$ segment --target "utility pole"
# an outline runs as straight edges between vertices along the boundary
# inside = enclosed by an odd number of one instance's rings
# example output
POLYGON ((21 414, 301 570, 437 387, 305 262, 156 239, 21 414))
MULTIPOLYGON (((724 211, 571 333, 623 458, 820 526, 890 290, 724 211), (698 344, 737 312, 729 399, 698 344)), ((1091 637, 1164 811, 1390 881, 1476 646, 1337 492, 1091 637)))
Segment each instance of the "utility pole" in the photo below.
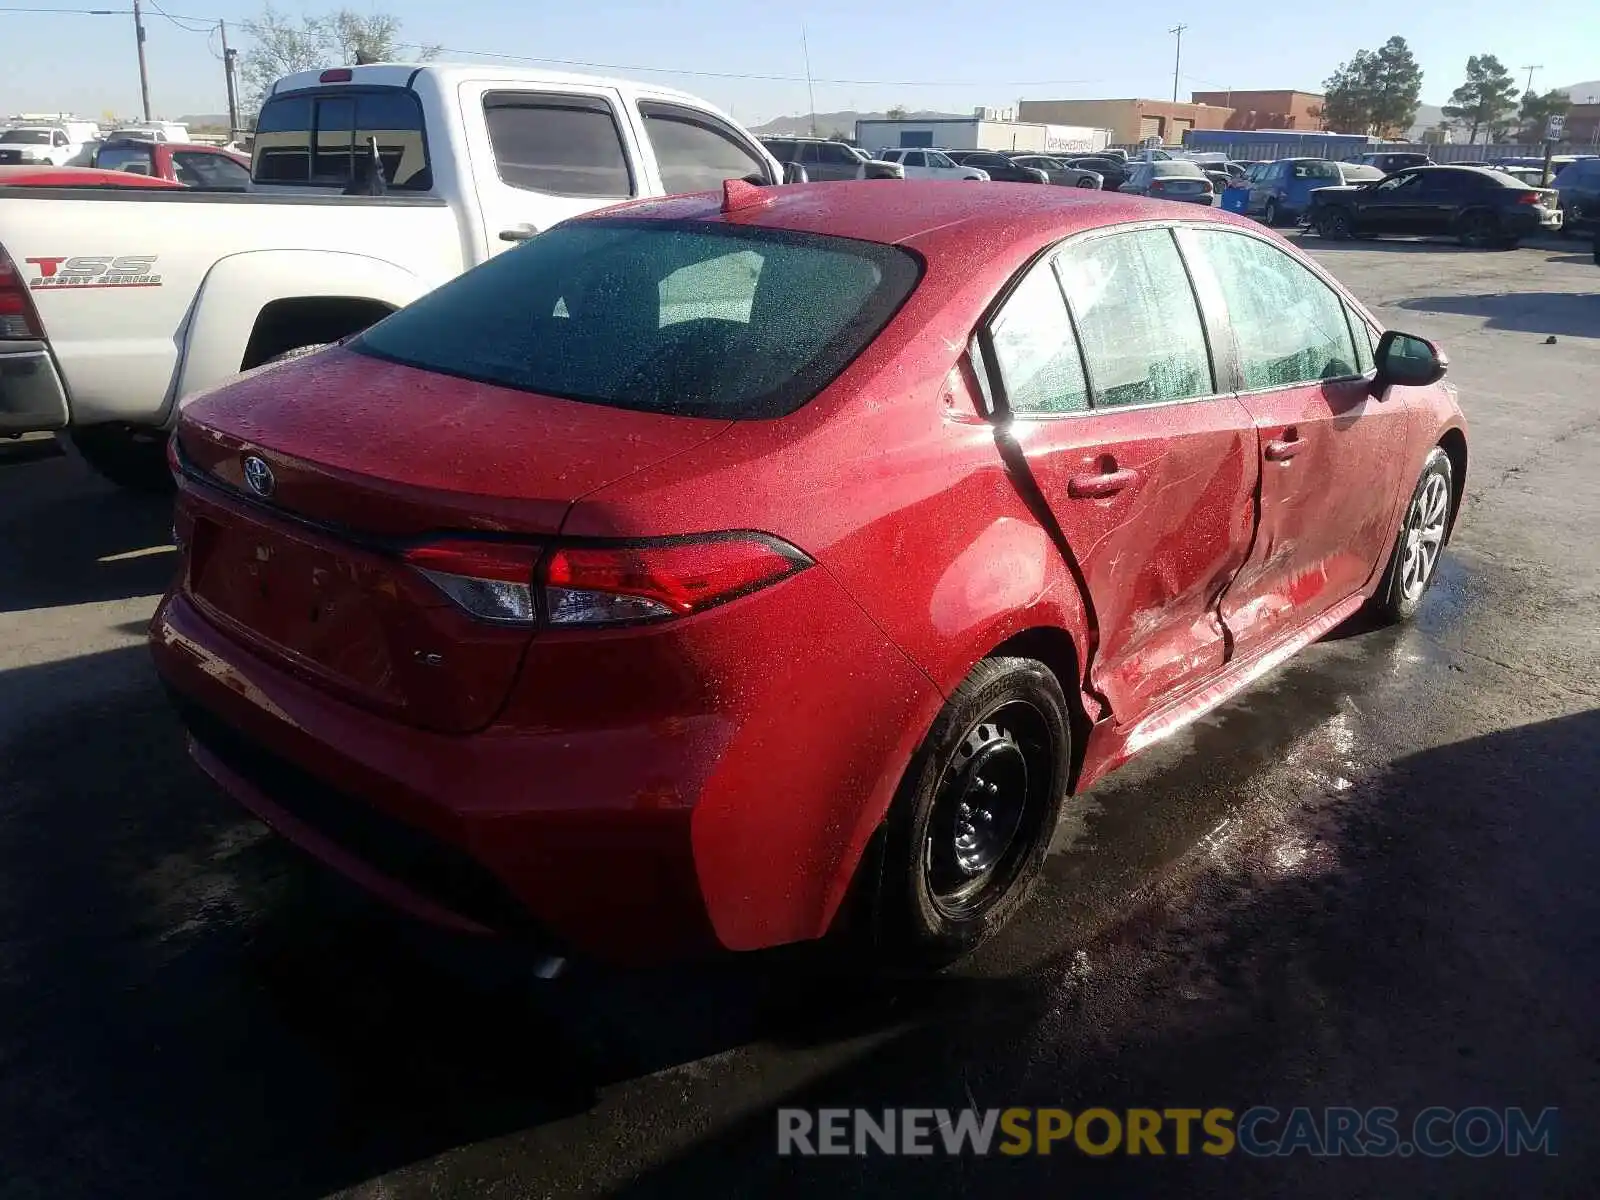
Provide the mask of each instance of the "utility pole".
POLYGON ((1181 23, 1167 31, 1177 36, 1176 46, 1172 98, 1174 103, 1178 102, 1179 84, 1179 78, 1181 63, 1181 41, 1183 32, 1189 27, 1181 23))
POLYGON ((803 24, 802 29, 802 45, 805 67, 808 92, 810 136, 815 137, 817 133, 816 122, 816 109, 806 29, 803 24))
POLYGON ((1537 64, 1533 65, 1526 65, 1520 68, 1528 72, 1527 85, 1525 89, 1525 93, 1531 93, 1533 74, 1536 70, 1544 68, 1542 64, 1537 64))
POLYGON ((147 123, 151 118, 148 78, 145 53, 145 43, 146 37, 139 0, 132 0, 132 13, 135 28, 143 117, 147 123))
POLYGON ((239 136, 240 128, 235 74, 237 52, 228 46, 225 21, 219 19, 219 25, 224 65, 229 118, 229 143, 235 142, 239 136))

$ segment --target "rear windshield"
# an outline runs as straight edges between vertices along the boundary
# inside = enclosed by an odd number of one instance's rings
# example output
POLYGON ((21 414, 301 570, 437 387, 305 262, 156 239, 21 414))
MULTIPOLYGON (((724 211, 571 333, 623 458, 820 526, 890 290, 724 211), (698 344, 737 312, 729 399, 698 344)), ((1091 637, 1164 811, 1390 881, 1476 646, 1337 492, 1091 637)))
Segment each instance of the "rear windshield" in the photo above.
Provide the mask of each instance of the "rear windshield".
POLYGON ((1298 179, 1325 179, 1335 181, 1342 181, 1342 174, 1337 164, 1330 161, 1316 161, 1314 162, 1297 162, 1293 164, 1293 178, 1298 179))
POLYGON ((128 145, 119 145, 103 147, 95 157, 94 164, 98 168, 110 170, 121 170, 148 175, 153 172, 153 158, 152 151, 148 146, 128 145))
POLYGON ((355 178, 358 167, 364 168, 370 139, 376 138, 387 187, 405 191, 425 191, 433 186, 426 153, 422 112, 415 93, 403 88, 367 88, 336 87, 320 91, 302 91, 268 98, 259 115, 254 143, 253 177, 260 183, 345 186, 355 178))
POLYGON ((1151 164, 1155 176, 1162 177, 1178 176, 1197 177, 1203 177, 1204 172, 1199 165, 1188 161, 1157 161, 1151 164))
POLYGON ((0 142, 16 144, 50 144, 52 135, 47 131, 21 130, 9 130, 0 135, 0 142))
POLYGON ((707 223, 598 219, 560 225, 456 279, 374 326, 350 345, 357 351, 406 365, 512 388, 628 409, 735 419, 778 417, 803 405, 842 371, 886 323, 917 283, 919 260, 895 247, 809 234, 707 223))

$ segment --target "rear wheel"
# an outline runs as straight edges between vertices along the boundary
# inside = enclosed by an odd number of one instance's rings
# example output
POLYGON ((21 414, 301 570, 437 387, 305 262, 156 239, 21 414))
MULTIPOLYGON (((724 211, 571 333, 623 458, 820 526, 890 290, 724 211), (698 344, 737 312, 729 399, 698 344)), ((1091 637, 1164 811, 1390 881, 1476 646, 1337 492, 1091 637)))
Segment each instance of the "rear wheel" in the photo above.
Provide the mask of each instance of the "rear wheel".
POLYGON ((1348 215, 1340 209, 1333 209, 1317 215, 1316 228, 1320 236, 1333 240, 1349 240, 1354 232, 1348 215))
POLYGON ((1268 199, 1263 212, 1263 222, 1270 227, 1278 226, 1280 219, 1280 215, 1276 199, 1268 199))
POLYGON ((1382 583, 1369 604, 1369 610, 1389 623, 1405 621, 1414 616, 1435 576, 1449 530, 1450 515, 1453 505, 1453 471, 1449 457, 1442 448, 1435 447, 1427 458, 1409 504, 1382 583))
POLYGON ((1458 232, 1458 238, 1462 246, 1477 249, 1490 248, 1503 240, 1498 221, 1492 214, 1485 212, 1467 213, 1462 219, 1458 232))
POLYGON ((1075 186, 1088 189, 1095 189, 1097 185, 1092 178, 1083 178, 1078 181, 1075 186))
POLYGON ((166 434, 163 430, 112 426, 90 426, 70 430, 71 444, 94 471, 117 486, 133 490, 157 493, 173 490, 174 482, 166 460, 166 434))
POLYGON ((910 966, 939 966, 966 955, 1006 923, 1024 903, 1036 881, 1059 816, 1068 774, 1071 735, 1067 701, 1057 678, 1044 664, 1032 659, 1007 657, 982 660, 949 698, 908 769, 888 819, 884 856, 874 904, 879 944, 891 959, 910 966))

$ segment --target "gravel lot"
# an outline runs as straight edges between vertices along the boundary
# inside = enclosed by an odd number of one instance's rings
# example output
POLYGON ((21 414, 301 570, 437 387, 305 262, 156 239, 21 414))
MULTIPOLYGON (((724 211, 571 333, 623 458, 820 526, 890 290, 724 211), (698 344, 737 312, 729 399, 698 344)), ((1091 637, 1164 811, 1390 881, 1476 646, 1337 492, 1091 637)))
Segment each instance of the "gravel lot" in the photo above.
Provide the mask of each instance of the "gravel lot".
POLYGON ((164 504, 113 492, 45 442, 0 443, 0 1177, 6 1198, 454 1197, 794 1194, 983 1195, 1086 1186, 1114 1195, 1593 1195, 1600 1110, 1600 788, 1600 274, 1577 245, 1485 254, 1411 243, 1318 244, 1310 247, 1394 326, 1444 340, 1473 430, 1468 507, 1441 577, 1418 623, 1402 631, 1341 630, 1244 697, 1079 800, 1028 919, 959 972, 921 985, 841 985, 803 955, 638 976, 580 968, 556 985, 533 985, 517 962, 436 939, 393 919, 301 860, 212 789, 188 763, 142 648, 142 629, 172 563, 164 504), (776 1159, 773 1106, 963 1106, 1066 1106, 1514 1105, 1561 1108, 1560 1157, 1368 1160, 1050 1157, 1025 1160, 776 1159))

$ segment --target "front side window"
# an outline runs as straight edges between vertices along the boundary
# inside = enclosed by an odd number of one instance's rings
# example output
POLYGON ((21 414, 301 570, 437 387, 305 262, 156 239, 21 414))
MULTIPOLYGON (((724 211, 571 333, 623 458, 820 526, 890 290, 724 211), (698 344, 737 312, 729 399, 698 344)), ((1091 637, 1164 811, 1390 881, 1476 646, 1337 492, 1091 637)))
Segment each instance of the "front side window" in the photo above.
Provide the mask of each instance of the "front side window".
POLYGON ((805 403, 838 375, 882 328, 918 281, 918 261, 899 248, 767 228, 619 219, 569 221, 455 279, 366 331, 350 345, 357 351, 419 368, 515 389, 614 407, 681 415, 747 419, 781 416, 805 403))
POLYGON ((928 166, 943 168, 954 168, 957 164, 947 156, 941 153, 933 151, 927 151, 928 166))
POLYGON ((646 102, 640 104, 647 134, 654 150, 664 189, 670 194, 717 190, 726 179, 757 175, 764 179, 770 176, 769 165, 730 130, 703 114, 665 104, 646 102))
POLYGON ((1150 229, 1098 238, 1062 253, 1057 270, 1080 334, 1095 408, 1185 400, 1214 394, 1209 354, 1198 308, 1184 265, 1168 230, 1150 229))
POLYGON ((623 199, 634 194, 633 183, 619 127, 610 106, 603 99, 542 93, 494 92, 485 95, 483 104, 488 135, 500 179, 511 187, 558 195, 623 199))
POLYGON ((1062 293, 1050 261, 1036 264, 1009 297, 990 327, 990 339, 1010 411, 1021 416, 1046 416, 1086 410, 1089 406, 1086 380, 1062 293))
POLYGON ((1377 185, 1376 191, 1388 194, 1403 189, 1418 187, 1421 181, 1421 175, 1416 173, 1410 173, 1390 177, 1377 185))
POLYGON ((1226 304, 1247 390, 1264 390, 1349 377, 1360 373, 1343 301, 1315 275, 1284 252, 1256 238, 1226 230, 1193 230, 1193 244, 1218 281, 1226 304))

